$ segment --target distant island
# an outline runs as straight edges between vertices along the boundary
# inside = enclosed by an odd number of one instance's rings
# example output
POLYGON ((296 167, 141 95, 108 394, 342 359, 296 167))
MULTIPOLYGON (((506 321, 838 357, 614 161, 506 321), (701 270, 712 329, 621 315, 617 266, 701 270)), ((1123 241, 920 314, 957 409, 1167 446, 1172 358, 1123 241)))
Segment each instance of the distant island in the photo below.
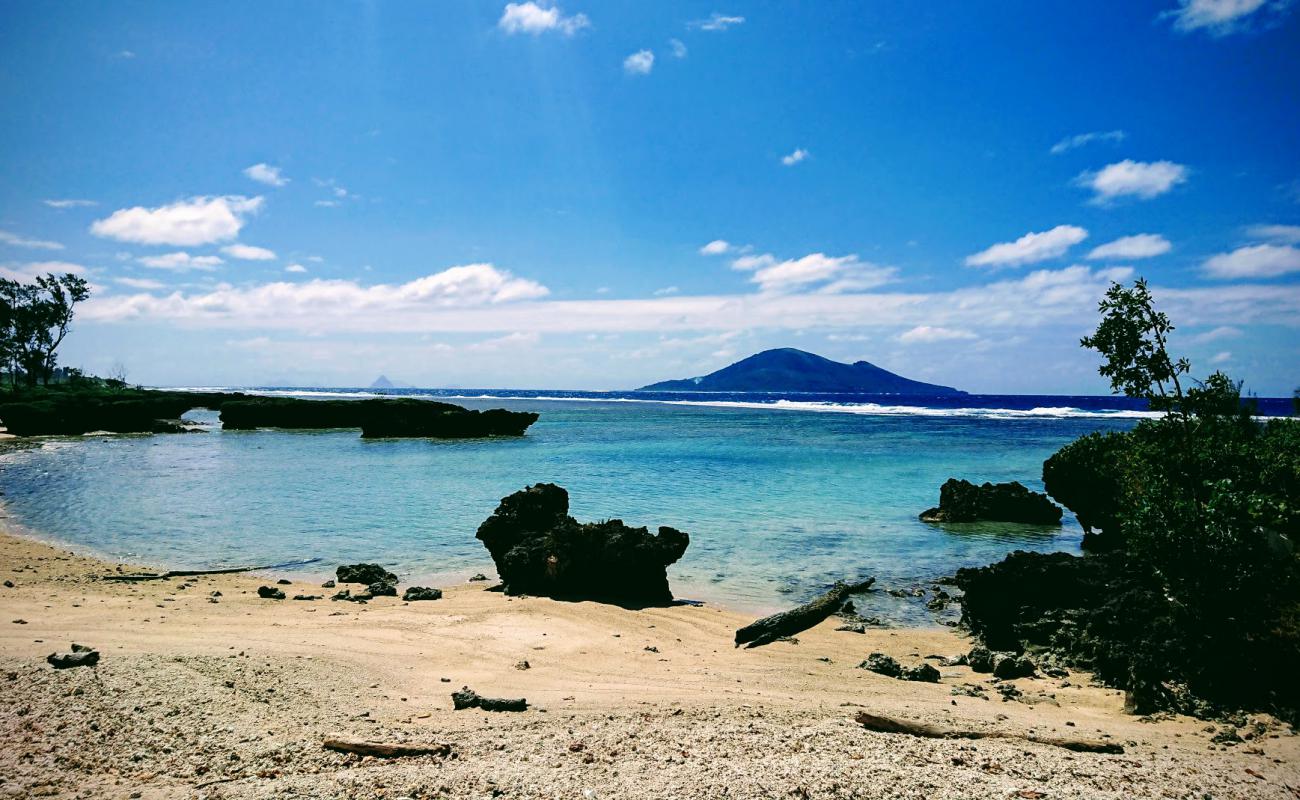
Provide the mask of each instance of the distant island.
POLYGON ((962 395, 967 393, 950 387, 926 383, 905 378, 864 361, 848 364, 834 361, 812 353, 792 348, 782 348, 763 351, 702 377, 664 381, 641 387, 638 391, 755 392, 806 392, 923 395, 962 395))
POLYGON ((382 374, 370 384, 368 388, 373 389, 402 389, 413 388, 408 385, 391 381, 387 376, 382 374))

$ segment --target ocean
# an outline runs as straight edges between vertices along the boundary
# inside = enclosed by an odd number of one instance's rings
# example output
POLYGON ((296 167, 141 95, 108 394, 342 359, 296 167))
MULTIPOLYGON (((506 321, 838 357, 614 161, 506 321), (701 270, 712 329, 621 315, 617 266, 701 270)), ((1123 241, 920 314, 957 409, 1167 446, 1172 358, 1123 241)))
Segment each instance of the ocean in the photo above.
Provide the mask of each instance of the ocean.
MULTIPOLYGON (((939 486, 950 476, 979 482, 1016 480, 1041 491, 1041 462, 1061 446, 1090 431, 1126 430, 1148 414, 1138 402, 1112 397, 1016 396, 910 397, 746 394, 716 395, 476 390, 386 390, 381 394, 444 399, 474 408, 500 407, 540 412, 540 420, 522 438, 466 441, 362 440, 357 430, 223 432, 213 411, 190 412, 207 430, 195 435, 51 437, 0 449, 0 483, 10 522, 52 541, 112 559, 191 568, 321 559, 289 577, 319 579, 340 563, 378 560, 410 582, 440 585, 492 570, 492 561, 473 533, 502 497, 535 482, 554 482, 569 490, 572 514, 581 521, 618 518, 634 526, 676 526, 692 537, 686 555, 668 570, 676 596, 761 612, 804 600, 836 580, 876 576, 881 588, 923 587, 963 566, 988 564, 1015 549, 1078 552, 1082 531, 1069 512, 1060 528, 994 523, 939 525, 920 523, 916 514, 938 502, 939 486)), ((902 624, 935 624, 920 602, 875 591, 858 607, 902 624)), ((243 390, 306 397, 369 397, 376 391, 303 388, 243 390)), ((1286 414, 1289 400, 1261 402, 1261 414, 1286 414)))

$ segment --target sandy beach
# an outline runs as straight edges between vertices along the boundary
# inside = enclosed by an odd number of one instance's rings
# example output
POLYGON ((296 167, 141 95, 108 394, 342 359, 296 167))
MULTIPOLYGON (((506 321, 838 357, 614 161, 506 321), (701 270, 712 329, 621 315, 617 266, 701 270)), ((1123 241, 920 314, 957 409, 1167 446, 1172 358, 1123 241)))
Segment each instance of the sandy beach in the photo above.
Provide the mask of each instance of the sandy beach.
MULTIPOLYGON (((1022 699, 1004 702, 985 676, 963 667, 942 667, 940 684, 908 683, 856 668, 870 652, 883 652, 908 665, 969 649, 961 633, 946 629, 836 632, 834 618, 788 641, 753 650, 733 649, 732 633, 751 619, 710 605, 631 611, 599 604, 505 597, 478 583, 446 587, 442 600, 410 603, 379 597, 367 604, 260 599, 255 590, 278 576, 242 574, 132 583, 105 582, 101 576, 125 569, 5 532, 0 536, 1 598, 0 796, 8 797, 713 798, 847 798, 1300 797, 1300 740, 1285 727, 1258 717, 1267 730, 1231 747, 1211 742, 1216 727, 1190 717, 1151 721, 1123 714, 1121 694, 1090 685, 1086 675, 1018 680, 1022 699), (957 727, 1052 736, 1082 735, 1123 744, 1122 756, 1080 753, 1019 739, 939 740, 865 731, 852 719, 860 710, 957 727), (327 751, 321 741, 333 733, 380 742, 448 743, 452 755, 381 759, 327 751), (527 712, 453 711, 450 693, 464 685, 488 696, 527 697, 527 712), (103 654, 98 667, 54 671, 44 657, 74 642, 91 645, 103 654), (984 686, 989 699, 951 694, 964 683, 984 686)), ((281 586, 289 594, 331 594, 318 585, 331 575, 323 564, 319 581, 281 586)))

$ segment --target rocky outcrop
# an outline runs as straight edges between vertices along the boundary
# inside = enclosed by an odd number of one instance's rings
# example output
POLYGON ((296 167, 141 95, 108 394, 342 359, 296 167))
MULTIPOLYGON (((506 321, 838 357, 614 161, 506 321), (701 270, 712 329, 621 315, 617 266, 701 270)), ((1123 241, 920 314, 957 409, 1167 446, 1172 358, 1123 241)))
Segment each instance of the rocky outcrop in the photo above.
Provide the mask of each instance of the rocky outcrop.
POLYGON ((221 409, 221 420, 226 430, 246 430, 260 428, 306 429, 361 428, 363 438, 382 437, 475 438, 495 436, 520 436, 539 416, 535 413, 495 409, 483 411, 471 410, 452 404, 408 398, 393 398, 358 400, 309 400, 279 397, 258 397, 226 402, 221 409))
POLYGON ((1018 482, 973 484, 968 481, 951 478, 941 486, 939 506, 922 512, 919 516, 923 522, 961 522, 994 521, 1049 525, 1059 525, 1063 513, 1046 495, 1031 491, 1018 482))
POLYGON ((527 710, 527 700, 523 698, 497 698, 483 697, 468 687, 462 687, 462 689, 452 693, 453 706, 455 710, 478 708, 486 711, 507 712, 521 712, 527 710))
POLYGON ((667 604, 673 600, 665 569, 683 555, 690 541, 687 534, 669 527, 660 527, 656 536, 644 528, 631 528, 618 519, 595 523, 579 523, 568 514, 568 492, 556 485, 543 483, 528 487, 505 498, 491 516, 481 524, 476 534, 490 552, 507 594, 529 594, 565 599, 588 599, 636 607, 667 604))
POLYGON ((96 650, 87 646, 74 643, 71 646, 71 652, 63 653, 52 653, 46 657, 46 662, 56 669, 66 669, 86 666, 94 667, 100 659, 100 653, 96 650))

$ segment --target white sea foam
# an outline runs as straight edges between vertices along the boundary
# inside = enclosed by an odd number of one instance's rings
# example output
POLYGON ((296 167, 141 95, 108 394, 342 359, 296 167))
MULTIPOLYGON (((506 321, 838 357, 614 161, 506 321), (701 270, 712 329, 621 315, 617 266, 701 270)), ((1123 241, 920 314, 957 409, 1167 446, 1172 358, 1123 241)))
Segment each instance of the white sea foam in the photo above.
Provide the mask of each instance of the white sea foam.
POLYGON ((1026 409, 961 407, 957 408, 869 403, 843 403, 781 399, 770 401, 711 400, 648 398, 557 396, 552 395, 516 396, 486 393, 480 394, 436 394, 417 392, 388 393, 371 391, 264 389, 231 389, 216 387, 192 387, 187 391, 237 391, 266 396, 357 398, 400 397, 437 400, 477 400, 646 404, 819 413, 834 413, 873 416, 902 416, 992 419, 1060 419, 1075 418, 1130 419, 1155 418, 1162 416, 1162 412, 1125 409, 1090 410, 1067 406, 1043 406, 1026 409))

